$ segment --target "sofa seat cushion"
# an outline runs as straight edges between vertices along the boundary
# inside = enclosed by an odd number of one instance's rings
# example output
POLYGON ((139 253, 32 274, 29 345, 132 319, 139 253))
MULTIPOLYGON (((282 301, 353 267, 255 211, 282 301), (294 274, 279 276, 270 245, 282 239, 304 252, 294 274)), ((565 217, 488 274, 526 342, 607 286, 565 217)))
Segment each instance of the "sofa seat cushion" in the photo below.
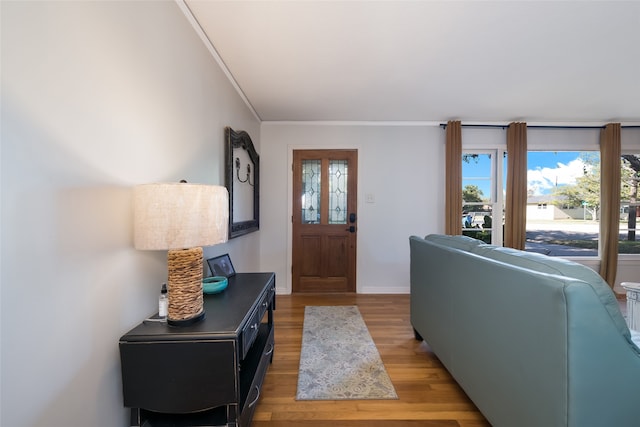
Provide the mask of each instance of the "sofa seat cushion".
POLYGON ((492 259, 540 272, 578 279, 590 285, 606 309, 615 325, 622 335, 632 344, 630 331, 620 310, 616 296, 610 287, 597 272, 590 268, 581 264, 561 258, 553 257, 537 253, 527 252, 510 248, 487 245, 476 245, 470 252, 492 259))

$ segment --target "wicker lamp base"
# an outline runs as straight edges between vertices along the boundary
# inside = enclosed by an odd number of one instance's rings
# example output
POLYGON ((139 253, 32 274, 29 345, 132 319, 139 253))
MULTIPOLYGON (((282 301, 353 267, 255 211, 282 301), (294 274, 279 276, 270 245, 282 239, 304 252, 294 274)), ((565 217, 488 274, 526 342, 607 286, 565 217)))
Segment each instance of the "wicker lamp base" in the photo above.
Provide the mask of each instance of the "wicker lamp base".
POLYGON ((186 326, 194 323, 204 318, 202 281, 203 277, 203 251, 201 247, 168 251, 168 314, 167 323, 174 326, 186 326))

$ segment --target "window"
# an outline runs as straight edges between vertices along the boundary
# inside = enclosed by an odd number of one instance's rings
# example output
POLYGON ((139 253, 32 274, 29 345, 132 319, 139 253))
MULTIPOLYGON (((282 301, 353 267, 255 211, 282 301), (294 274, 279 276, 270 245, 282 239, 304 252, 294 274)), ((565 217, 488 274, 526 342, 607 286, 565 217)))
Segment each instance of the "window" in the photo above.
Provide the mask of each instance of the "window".
POLYGON ((527 175, 528 187, 526 237, 526 250, 543 253, 553 256, 594 256, 598 255, 600 174, 600 165, 599 152, 595 151, 584 152, 568 151, 529 151, 527 158, 527 175))
POLYGON ((640 180, 640 154, 636 153, 623 153, 621 163, 620 227, 619 242, 618 250, 619 254, 640 254, 640 237, 637 232, 637 223, 640 216, 640 202, 638 199, 638 184, 640 180))
POLYGON ((506 160, 500 162, 496 159, 506 159, 502 150, 476 151, 468 150, 463 152, 462 166, 463 204, 463 214, 462 219, 463 235, 469 236, 491 244, 502 245, 503 207, 504 183, 498 178, 502 176, 506 160))
MULTIPOLYGON (((562 129, 552 128, 529 128, 527 132, 528 148, 528 185, 526 237, 526 250, 544 253, 552 256, 575 257, 597 257, 599 253, 600 179, 599 128, 562 129)), ((503 245, 503 230, 495 224, 502 224, 503 216, 495 213, 502 213, 506 187, 505 180, 507 167, 506 148, 506 137, 503 130, 477 129, 465 128, 463 132, 463 234, 497 245, 503 245), (483 220, 487 213, 491 221, 486 225, 483 220)), ((622 135, 620 229, 619 253, 624 256, 640 253, 640 195, 638 189, 640 178, 640 129, 625 129, 622 135)))

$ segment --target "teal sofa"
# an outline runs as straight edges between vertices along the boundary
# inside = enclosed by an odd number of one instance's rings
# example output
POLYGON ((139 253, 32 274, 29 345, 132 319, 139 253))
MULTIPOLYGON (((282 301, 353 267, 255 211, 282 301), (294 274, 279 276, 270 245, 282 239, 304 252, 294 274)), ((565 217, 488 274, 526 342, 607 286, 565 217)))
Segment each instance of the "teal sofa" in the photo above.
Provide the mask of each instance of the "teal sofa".
POLYGON ((625 427, 640 426, 640 351, 633 341, 614 294, 596 272, 580 264, 539 254, 492 246, 464 236, 429 235, 425 238, 410 236, 411 321, 417 339, 423 339, 494 427, 546 427, 561 426, 584 427, 625 427))

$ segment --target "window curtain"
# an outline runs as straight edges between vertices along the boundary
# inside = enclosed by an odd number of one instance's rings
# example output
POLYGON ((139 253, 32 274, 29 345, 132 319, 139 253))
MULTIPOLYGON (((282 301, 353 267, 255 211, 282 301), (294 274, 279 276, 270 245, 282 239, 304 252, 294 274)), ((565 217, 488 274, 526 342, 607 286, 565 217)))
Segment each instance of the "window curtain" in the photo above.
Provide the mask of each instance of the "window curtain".
POLYGON ((461 121, 448 121, 446 128, 446 164, 445 168, 446 172, 445 191, 445 234, 454 235, 462 235, 462 165, 461 121))
MULTIPOLYGON (((522 250, 525 248, 526 228, 527 179, 527 127, 526 123, 518 122, 513 122, 508 126, 507 133, 507 158, 508 162, 507 175, 507 182, 505 206, 505 227, 504 246, 522 250)), ((500 213, 493 213, 499 218, 500 213)))
POLYGON ((613 288, 617 273, 620 195, 621 171, 621 127, 619 123, 612 123, 607 125, 601 130, 600 141, 601 167, 601 196, 600 239, 601 257, 600 274, 607 283, 613 288))

